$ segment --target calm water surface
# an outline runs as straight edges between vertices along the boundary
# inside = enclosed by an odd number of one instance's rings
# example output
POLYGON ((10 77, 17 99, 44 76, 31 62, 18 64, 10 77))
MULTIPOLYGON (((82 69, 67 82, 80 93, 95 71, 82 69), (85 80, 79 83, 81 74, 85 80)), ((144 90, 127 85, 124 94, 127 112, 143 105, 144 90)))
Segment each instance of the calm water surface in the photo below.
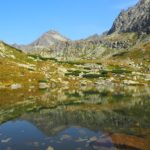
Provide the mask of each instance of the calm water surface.
POLYGON ((134 87, 120 88, 106 88, 74 90, 63 90, 59 91, 58 89, 48 90, 43 91, 35 90, 29 92, 27 89, 22 89, 13 91, 9 90, 0 90, 0 150, 150 150, 150 92, 149 88, 134 87))

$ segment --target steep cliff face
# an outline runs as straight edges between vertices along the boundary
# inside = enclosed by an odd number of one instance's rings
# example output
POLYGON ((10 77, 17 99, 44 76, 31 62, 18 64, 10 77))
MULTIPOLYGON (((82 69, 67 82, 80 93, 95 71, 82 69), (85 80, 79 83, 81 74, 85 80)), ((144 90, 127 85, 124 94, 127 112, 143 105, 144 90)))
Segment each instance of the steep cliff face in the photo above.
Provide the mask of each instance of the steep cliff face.
POLYGON ((109 31, 108 34, 112 34, 114 32, 119 32, 117 33, 124 32, 137 32, 142 33, 140 32, 150 33, 150 0, 141 0, 133 7, 132 7, 125 11, 126 10, 123 10, 115 21, 112 27, 109 31))

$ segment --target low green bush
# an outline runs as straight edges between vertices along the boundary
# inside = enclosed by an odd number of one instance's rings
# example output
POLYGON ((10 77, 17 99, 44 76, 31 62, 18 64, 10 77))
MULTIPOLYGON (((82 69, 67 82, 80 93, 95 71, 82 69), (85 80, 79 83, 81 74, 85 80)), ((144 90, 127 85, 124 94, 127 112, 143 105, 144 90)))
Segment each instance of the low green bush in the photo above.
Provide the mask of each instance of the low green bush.
POLYGON ((131 71, 122 69, 114 69, 116 70, 112 70, 111 72, 117 74, 130 73, 131 73, 131 71))
POLYGON ((43 80, 39 80, 39 82, 46 83, 48 83, 48 80, 46 79, 41 79, 43 80))
POLYGON ((101 77, 101 74, 84 74, 83 77, 85 78, 94 79, 92 78, 97 78, 101 77))

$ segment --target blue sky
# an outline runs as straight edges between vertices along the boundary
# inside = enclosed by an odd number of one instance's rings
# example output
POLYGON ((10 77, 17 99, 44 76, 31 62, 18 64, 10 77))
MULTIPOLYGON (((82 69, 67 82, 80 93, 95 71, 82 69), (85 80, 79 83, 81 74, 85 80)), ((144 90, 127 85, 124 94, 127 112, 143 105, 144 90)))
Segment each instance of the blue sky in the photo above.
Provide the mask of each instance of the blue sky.
POLYGON ((110 28, 114 20, 122 9, 126 9, 131 6, 138 2, 138 0, 0 0, 0 6, 1 4, 0 13, 0 39, 8 43, 28 44, 45 32, 51 29, 55 30, 67 37, 74 40, 84 38, 96 33, 102 33, 110 28))

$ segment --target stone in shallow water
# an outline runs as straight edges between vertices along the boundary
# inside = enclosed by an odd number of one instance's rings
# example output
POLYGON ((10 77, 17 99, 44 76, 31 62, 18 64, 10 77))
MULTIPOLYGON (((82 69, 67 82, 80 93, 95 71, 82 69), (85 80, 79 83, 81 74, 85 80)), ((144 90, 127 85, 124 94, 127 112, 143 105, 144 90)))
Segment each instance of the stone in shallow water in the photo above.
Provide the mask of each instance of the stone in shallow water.
POLYGON ((45 150, 54 150, 54 148, 50 146, 45 150))
POLYGON ((123 80, 124 84, 129 85, 140 85, 140 83, 136 81, 130 80, 124 80, 124 82, 123 80))
POLYGON ((11 147, 7 147, 6 150, 12 150, 11 147))
POLYGON ((1 143, 7 143, 12 140, 10 139, 12 138, 9 138, 1 140, 1 143))
POLYGON ((79 138, 75 141, 78 142, 84 142, 89 140, 85 138, 84 138, 79 138))
POLYGON ((82 148, 78 148, 75 150, 82 150, 82 148))
POLYGON ((22 87, 22 85, 20 84, 12 84, 11 87, 11 89, 15 90, 13 89, 18 89, 22 87))
POLYGON ((45 89, 49 87, 47 83, 41 83, 43 82, 39 83, 39 89, 45 89))
POLYGON ((66 135, 66 134, 62 136, 60 140, 62 141, 65 140, 70 140, 71 138, 71 136, 70 135, 66 135))
POLYGON ((93 136, 95 137, 92 137, 88 140, 91 142, 98 140, 97 139, 97 137, 93 136))
POLYGON ((39 146, 39 142, 33 142, 33 144, 36 148, 37 147, 39 146))

